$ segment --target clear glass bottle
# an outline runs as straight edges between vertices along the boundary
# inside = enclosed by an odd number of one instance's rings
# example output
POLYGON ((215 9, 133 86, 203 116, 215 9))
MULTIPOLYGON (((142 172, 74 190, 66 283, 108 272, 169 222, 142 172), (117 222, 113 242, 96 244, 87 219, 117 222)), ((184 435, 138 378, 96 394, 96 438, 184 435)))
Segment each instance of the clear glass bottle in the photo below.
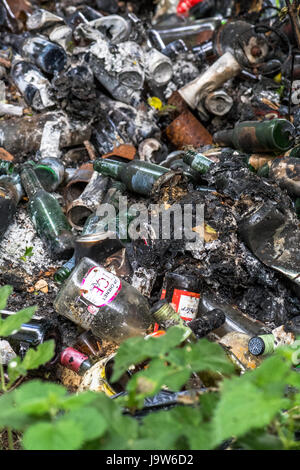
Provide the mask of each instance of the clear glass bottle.
POLYGON ((66 317, 86 330, 90 330, 97 337, 120 343, 130 337, 145 334, 152 322, 148 302, 137 290, 124 281, 104 269, 89 258, 83 258, 78 264, 70 277, 66 280, 54 302, 55 309, 61 315, 66 317))

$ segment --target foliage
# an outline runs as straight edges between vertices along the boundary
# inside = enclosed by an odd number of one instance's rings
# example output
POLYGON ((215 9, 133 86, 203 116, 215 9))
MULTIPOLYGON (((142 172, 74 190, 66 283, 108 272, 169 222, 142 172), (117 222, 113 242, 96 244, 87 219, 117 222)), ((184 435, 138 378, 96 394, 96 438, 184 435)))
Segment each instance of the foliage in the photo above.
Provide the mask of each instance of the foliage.
POLYGON ((29 257, 33 256, 33 248, 31 245, 30 247, 26 247, 25 251, 23 256, 20 257, 21 260, 25 262, 26 262, 29 257))
MULTIPOLYGON (((112 380, 117 381, 131 365, 145 363, 144 369, 134 374, 127 386, 127 395, 112 400, 102 393, 84 392, 76 395, 70 394, 63 386, 35 379, 29 381, 14 389, 8 390, 16 377, 50 359, 53 352, 53 343, 44 343, 36 350, 29 350, 24 359, 17 358, 15 367, 10 363, 8 370, 10 381, 0 399, 0 429, 16 430, 22 433, 22 445, 24 449, 36 450, 93 449, 122 449, 129 450, 150 449, 154 450, 217 449, 227 440, 232 448, 245 449, 300 449, 300 443, 295 436, 300 430, 300 374, 291 368, 291 356, 294 351, 288 347, 279 348, 256 369, 239 377, 221 347, 204 339, 194 344, 181 344, 187 332, 180 327, 172 327, 163 337, 145 339, 138 337, 129 339, 120 346, 116 358, 112 380), (138 408, 142 408, 145 397, 152 396, 166 386, 174 391, 181 390, 194 372, 210 371, 218 373, 224 378, 214 390, 202 391, 192 405, 178 405, 167 411, 151 412, 137 419, 135 413, 138 408)), ((15 323, 4 326, 9 319, 0 321, 1 337, 19 328, 24 310, 14 315, 15 323)), ((0 289, 0 307, 4 308, 12 288, 6 287, 0 289)), ((34 309, 25 313, 27 322, 34 309)))

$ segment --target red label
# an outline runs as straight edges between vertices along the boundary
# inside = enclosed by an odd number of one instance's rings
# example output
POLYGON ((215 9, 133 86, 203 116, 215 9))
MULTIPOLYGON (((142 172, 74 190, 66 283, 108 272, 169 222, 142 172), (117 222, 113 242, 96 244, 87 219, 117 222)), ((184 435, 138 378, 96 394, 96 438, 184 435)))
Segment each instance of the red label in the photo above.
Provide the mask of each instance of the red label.
POLYGON ((179 314, 181 318, 187 322, 193 320, 196 316, 198 309, 200 294, 183 290, 175 289, 174 290, 171 304, 175 311, 179 314))
POLYGON ((161 300, 165 299, 166 295, 166 289, 162 289, 161 298, 160 297, 161 300))
POLYGON ((150 337, 157 337, 165 335, 167 333, 163 330, 156 330, 158 331, 154 332, 153 333, 146 336, 145 339, 148 339, 150 337))
POLYGON ((73 348, 69 347, 62 351, 60 359, 60 364, 73 371, 77 373, 81 365, 88 357, 77 350, 73 348))

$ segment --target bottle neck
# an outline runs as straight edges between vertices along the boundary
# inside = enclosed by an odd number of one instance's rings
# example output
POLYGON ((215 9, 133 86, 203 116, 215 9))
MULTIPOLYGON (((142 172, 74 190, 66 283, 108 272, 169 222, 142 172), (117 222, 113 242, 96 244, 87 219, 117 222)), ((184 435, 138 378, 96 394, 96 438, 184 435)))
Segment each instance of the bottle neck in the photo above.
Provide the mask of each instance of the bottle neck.
POLYGON ((170 304, 163 300, 161 300, 151 308, 151 313, 156 321, 161 324, 166 328, 173 326, 180 326, 187 329, 187 334, 184 339, 188 338, 193 341, 196 341, 196 338, 193 332, 182 319, 178 313, 174 310, 170 304))
POLYGON ((108 159, 101 159, 96 161, 95 161, 93 166, 95 171, 97 171, 103 175, 107 176, 111 176, 111 177, 116 179, 120 179, 121 172, 125 169, 126 165, 126 163, 121 162, 108 159))
POLYGON ((206 174, 210 167, 214 162, 203 155, 202 154, 195 151, 189 151, 184 154, 183 158, 184 162, 191 166, 192 168, 201 174, 206 174))
POLYGON ((214 143, 219 145, 223 147, 232 147, 233 145, 233 134, 234 130, 223 130, 225 131, 220 131, 215 133, 213 137, 213 139, 214 143))
POLYGON ((27 167, 23 170, 21 174, 21 178, 22 184, 29 198, 32 198, 39 190, 43 190, 43 188, 35 172, 32 168, 27 167))

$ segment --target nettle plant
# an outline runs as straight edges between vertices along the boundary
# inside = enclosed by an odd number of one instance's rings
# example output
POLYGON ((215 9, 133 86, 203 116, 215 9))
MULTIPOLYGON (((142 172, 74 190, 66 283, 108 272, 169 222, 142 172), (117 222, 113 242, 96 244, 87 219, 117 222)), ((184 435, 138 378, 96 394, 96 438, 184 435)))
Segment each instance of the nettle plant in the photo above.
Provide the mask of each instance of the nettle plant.
MULTIPOLYGON (((297 434, 300 430, 300 375, 291 368, 291 357, 294 351, 291 347, 280 348, 257 369, 238 376, 232 364, 224 351, 219 345, 203 339, 194 344, 181 345, 186 330, 173 326, 163 337, 145 339, 138 337, 132 338, 122 343, 116 356, 112 380, 116 382, 130 366, 147 362, 147 367, 133 375, 127 386, 127 394, 114 399, 109 398, 103 393, 86 392, 71 394, 60 384, 29 378, 21 385, 16 388, 16 380, 50 360, 54 353, 54 345, 52 340, 43 343, 35 350, 29 349, 24 358, 12 359, 7 368, 8 381, 1 364, 0 435, 7 435, 9 448, 14 449, 14 430, 20 437, 22 448, 37 450, 70 450, 74 449, 179 450, 218 449, 226 442, 233 449, 300 449, 300 443, 297 439, 297 434), (173 391, 180 391, 189 381, 193 373, 207 372, 218 373, 222 378, 213 389, 204 390, 187 404, 182 403, 168 410, 152 412, 138 418, 135 412, 143 407, 145 398, 157 394, 164 386, 173 391)), ((4 320, 0 320, 0 337, 5 338, 19 329, 22 323, 28 322, 35 312, 35 307, 27 308, 4 320)), ((0 309, 4 309, 12 288, 7 286, 0 288, 0 309)))

